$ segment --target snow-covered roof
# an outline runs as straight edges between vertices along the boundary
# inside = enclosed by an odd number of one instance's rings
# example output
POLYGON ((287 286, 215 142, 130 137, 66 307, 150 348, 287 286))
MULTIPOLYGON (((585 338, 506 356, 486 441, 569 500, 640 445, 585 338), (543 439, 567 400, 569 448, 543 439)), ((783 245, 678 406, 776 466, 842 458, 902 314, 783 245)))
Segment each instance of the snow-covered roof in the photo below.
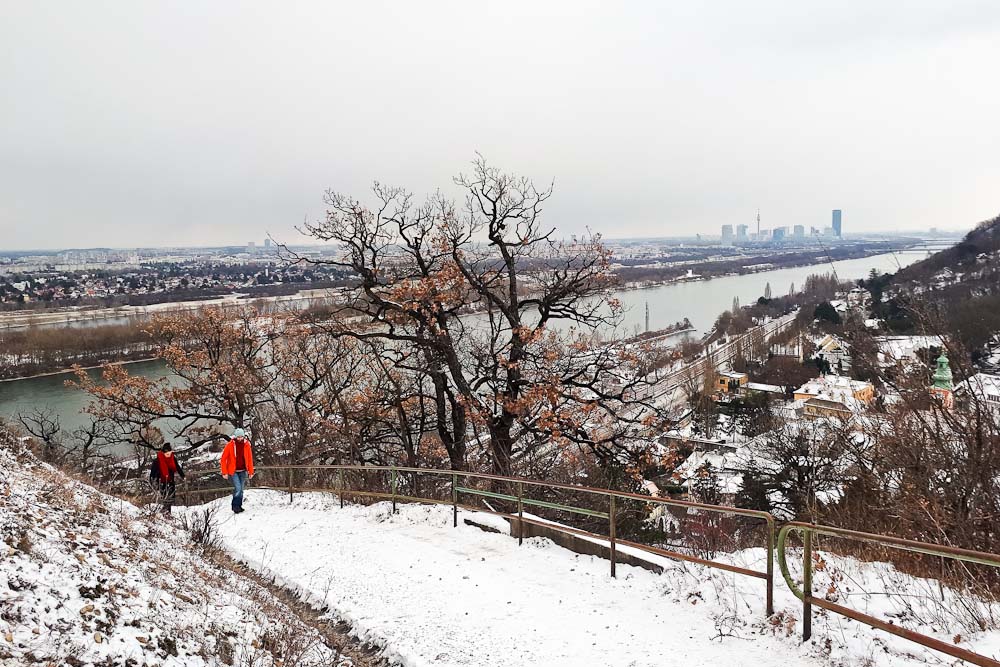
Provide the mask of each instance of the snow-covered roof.
POLYGON ((721 492, 725 494, 737 494, 742 486, 742 469, 739 464, 741 460, 735 451, 695 451, 675 470, 675 474, 682 483, 692 483, 698 479, 699 474, 698 470, 706 464, 710 465, 718 483, 721 492))
POLYGON ((875 341, 878 348, 878 354, 879 362, 891 364, 897 361, 916 359, 919 350, 931 348, 942 348, 944 344, 941 336, 886 336, 876 337, 875 341))
POLYGON ((744 389, 751 391, 756 391, 774 393, 784 393, 784 388, 778 385, 753 382, 749 382, 744 385, 744 389))
POLYGON ((831 334, 828 334, 813 341, 818 352, 829 352, 841 350, 845 350, 850 346, 838 337, 831 334))
POLYGON ((844 376, 836 375, 827 375, 812 379, 800 387, 795 393, 799 401, 798 406, 802 407, 811 406, 823 409, 843 409, 855 413, 860 412, 864 407, 864 403, 855 396, 857 392, 873 388, 871 384, 844 376))
POLYGON ((841 395, 852 396, 856 393, 873 387, 870 383, 835 374, 830 374, 817 377, 807 382, 797 389, 795 393, 836 400, 841 395))
POLYGON ((1000 375, 996 375, 984 373, 979 373, 972 376, 963 382, 958 384, 956 388, 956 393, 969 393, 989 403, 995 403, 1000 405, 1000 375))

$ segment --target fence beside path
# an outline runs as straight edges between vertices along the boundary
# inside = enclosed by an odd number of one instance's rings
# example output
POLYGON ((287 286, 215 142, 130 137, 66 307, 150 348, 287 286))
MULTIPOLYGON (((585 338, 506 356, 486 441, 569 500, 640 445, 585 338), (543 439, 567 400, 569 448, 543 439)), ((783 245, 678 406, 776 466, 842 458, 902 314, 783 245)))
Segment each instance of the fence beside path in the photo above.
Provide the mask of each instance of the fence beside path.
MULTIPOLYGON (((814 594, 812 580, 821 537, 855 542, 983 568, 1000 568, 1000 555, 801 522, 782 524, 769 512, 661 498, 614 490, 463 471, 392 466, 326 465, 259 465, 252 487, 287 492, 291 501, 300 492, 324 492, 336 494, 342 508, 346 501, 382 500, 390 502, 394 513, 398 503, 432 503, 452 506, 453 525, 458 526, 459 511, 493 514, 507 519, 520 544, 528 524, 606 544, 611 577, 615 577, 620 548, 627 547, 632 557, 641 552, 710 567, 761 580, 765 588, 765 614, 774 614, 774 570, 776 560, 786 587, 803 603, 802 640, 810 639, 813 605, 982 667, 1000 667, 1000 662, 956 645, 890 623, 814 594), (758 567, 734 564, 720 556, 737 551, 758 548, 764 552, 758 567), (801 584, 791 575, 789 555, 793 549, 801 552, 801 584)), ((204 475, 178 491, 178 503, 191 504, 202 502, 206 496, 220 496, 231 491, 217 475, 204 475)))

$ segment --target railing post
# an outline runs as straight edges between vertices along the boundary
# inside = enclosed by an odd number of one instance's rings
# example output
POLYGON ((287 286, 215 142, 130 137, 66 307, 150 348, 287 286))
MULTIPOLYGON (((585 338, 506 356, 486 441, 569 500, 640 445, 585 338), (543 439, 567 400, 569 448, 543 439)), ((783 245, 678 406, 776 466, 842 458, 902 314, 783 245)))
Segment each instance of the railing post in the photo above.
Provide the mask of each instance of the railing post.
POLYGON ((457 509, 458 511, 457 502, 457 474, 452 474, 451 481, 451 490, 453 509, 453 527, 457 527, 457 509))
POLYGON ((812 532, 808 529, 803 529, 803 577, 803 641, 808 641, 811 637, 811 606, 812 584, 812 532))
POLYGON ((395 514, 397 510, 396 509, 396 496, 397 474, 395 467, 390 467, 390 483, 392 499, 392 513, 395 514))
POLYGON ((766 523, 767 529, 767 557, 766 584, 767 588, 766 593, 766 616, 769 617, 774 614, 773 597, 774 581, 774 574, 775 528, 773 520, 769 518, 766 523))
POLYGON ((612 578, 616 578, 616 507, 615 496, 611 494, 609 506, 609 535, 610 551, 611 573, 612 578))
POLYGON ((518 533, 519 547, 523 544, 523 490, 523 483, 518 482, 517 486, 518 500, 518 533))
POLYGON ((292 503, 293 501, 293 469, 289 467, 288 474, 288 482, 289 502, 292 503))
POLYGON ((344 492, 345 488, 344 483, 344 470, 342 467, 339 471, 339 494, 340 504, 341 510, 344 506, 344 492))

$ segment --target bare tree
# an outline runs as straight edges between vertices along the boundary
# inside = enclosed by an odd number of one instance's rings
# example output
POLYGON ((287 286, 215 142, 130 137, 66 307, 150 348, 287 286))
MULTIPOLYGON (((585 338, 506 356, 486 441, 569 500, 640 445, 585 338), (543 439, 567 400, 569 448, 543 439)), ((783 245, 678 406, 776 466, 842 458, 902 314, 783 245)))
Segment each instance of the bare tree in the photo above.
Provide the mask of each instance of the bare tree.
MULTIPOLYGON (((772 503, 771 509, 791 518, 816 520, 824 504, 837 500, 849 478, 850 461, 844 456, 857 436, 853 419, 826 418, 787 422, 757 437, 744 451, 744 459, 739 463, 742 470, 756 479, 750 480, 762 488, 772 503)), ((749 482, 744 476, 744 487, 749 482)))
POLYGON ((17 418, 23 428, 41 444, 41 459, 47 462, 60 462, 66 457, 67 451, 61 439, 61 427, 58 415, 48 408, 34 408, 27 412, 18 414, 17 418))
POLYGON ((28 412, 18 414, 17 418, 22 427, 40 446, 40 453, 42 460, 57 464, 73 464, 89 474, 93 478, 97 477, 96 463, 106 461, 109 457, 106 448, 112 437, 113 425, 105 419, 91 418, 84 424, 75 429, 66 437, 57 415, 49 408, 35 408, 28 412))
POLYGON ((418 206, 406 191, 375 184, 372 208, 345 194, 328 190, 325 200, 329 210, 323 220, 305 225, 304 231, 316 239, 340 243, 344 251, 339 259, 309 260, 351 269, 360 278, 344 309, 364 315, 364 322, 349 321, 338 333, 361 340, 378 340, 419 354, 409 354, 409 369, 427 378, 435 430, 454 468, 466 467, 470 444, 483 445, 493 472, 510 475, 515 458, 557 443, 576 443, 606 457, 630 452, 629 439, 650 417, 652 405, 643 405, 636 387, 645 381, 637 371, 638 355, 594 344, 593 333, 618 324, 621 306, 606 293, 613 281, 608 253, 596 235, 562 243, 541 222, 542 207, 553 191, 492 168, 481 158, 475 161, 472 174, 454 179, 467 195, 461 208, 439 193, 418 206))
POLYGON ((239 310, 205 309, 194 315, 167 315, 153 319, 150 326, 158 357, 166 363, 171 374, 156 380, 130 375, 123 366, 104 366, 101 383, 78 367, 76 384, 96 398, 87 409, 93 415, 115 426, 113 441, 151 449, 157 447, 164 428, 170 428, 169 435, 180 451, 189 451, 217 439, 225 424, 247 427, 262 406, 275 403, 272 389, 279 377, 271 343, 282 335, 284 320, 278 316, 260 317, 256 309, 248 307, 239 310))

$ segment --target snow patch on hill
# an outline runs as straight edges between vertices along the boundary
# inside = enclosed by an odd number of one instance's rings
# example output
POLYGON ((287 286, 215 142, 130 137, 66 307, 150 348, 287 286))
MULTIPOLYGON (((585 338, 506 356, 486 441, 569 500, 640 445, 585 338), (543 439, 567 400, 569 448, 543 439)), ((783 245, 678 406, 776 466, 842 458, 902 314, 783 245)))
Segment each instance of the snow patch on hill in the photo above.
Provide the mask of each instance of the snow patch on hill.
POLYGON ((0 449, 0 665, 42 665, 191 666, 241 665, 298 667, 349 666, 351 662, 326 645, 317 631, 303 623, 291 610, 259 585, 205 559, 177 523, 101 493, 41 463, 14 444, 0 449))

